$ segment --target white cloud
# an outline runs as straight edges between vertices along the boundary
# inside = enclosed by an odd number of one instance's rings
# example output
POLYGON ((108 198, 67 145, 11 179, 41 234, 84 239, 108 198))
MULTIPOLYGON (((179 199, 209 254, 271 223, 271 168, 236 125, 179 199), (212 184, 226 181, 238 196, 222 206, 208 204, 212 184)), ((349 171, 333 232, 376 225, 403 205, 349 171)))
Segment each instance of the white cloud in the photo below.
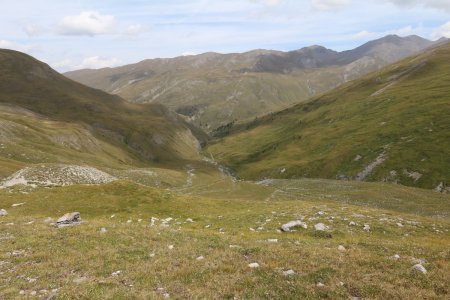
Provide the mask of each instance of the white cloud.
POLYGON ((96 69, 109 67, 113 67, 117 66, 121 64, 120 60, 116 58, 106 58, 98 56, 91 56, 93 57, 88 57, 82 60, 82 63, 78 66, 75 68, 80 69, 85 69, 87 68, 92 69, 96 69))
POLYGON ((357 40, 362 39, 370 35, 371 35, 371 33, 365 30, 364 30, 362 31, 361 31, 351 36, 351 37, 353 40, 357 40))
POLYGON ((432 33, 432 38, 438 39, 439 38, 443 37, 450 38, 450 21, 435 29, 432 33))
POLYGON ((30 37, 34 37, 39 35, 43 33, 44 31, 45 30, 37 25, 31 24, 29 24, 23 27, 23 31, 30 37))
POLYGON ((18 51, 22 52, 26 52, 28 53, 36 49, 36 46, 32 45, 22 44, 14 42, 7 40, 0 40, 0 48, 9 49, 18 51))
POLYGON ((400 36, 406 36, 415 34, 421 29, 419 28, 414 28, 410 25, 408 26, 407 26, 393 30, 387 31, 386 34, 394 34, 400 36))
POLYGON ((276 6, 282 3, 285 0, 252 0, 252 2, 254 2, 262 4, 268 6, 276 6))
POLYGON ((149 29, 139 24, 132 24, 127 27, 124 33, 128 36, 137 36, 148 31, 149 29))
POLYGON ((76 62, 71 59, 64 59, 60 61, 51 64, 51 66, 61 72, 72 71, 70 70, 89 69, 97 69, 109 67, 115 67, 124 63, 116 58, 109 58, 98 56, 89 56, 91 57, 86 57, 81 60, 76 62))
POLYGON ((312 0, 312 4, 313 8, 318 9, 316 10, 329 11, 338 10, 343 8, 351 4, 351 0, 312 0))
POLYGON ((390 2, 397 5, 405 7, 411 7, 419 5, 422 6, 427 7, 444 10, 448 12, 450 12, 450 1, 448 0, 387 0, 390 2))
POLYGON ((58 26, 58 32, 63 35, 86 35, 90 36, 113 33, 116 21, 114 16, 110 15, 102 15, 95 11, 85 11, 75 16, 65 16, 58 26))
POLYGON ((184 52, 180 55, 185 56, 190 56, 198 54, 196 53, 191 51, 188 51, 184 52))

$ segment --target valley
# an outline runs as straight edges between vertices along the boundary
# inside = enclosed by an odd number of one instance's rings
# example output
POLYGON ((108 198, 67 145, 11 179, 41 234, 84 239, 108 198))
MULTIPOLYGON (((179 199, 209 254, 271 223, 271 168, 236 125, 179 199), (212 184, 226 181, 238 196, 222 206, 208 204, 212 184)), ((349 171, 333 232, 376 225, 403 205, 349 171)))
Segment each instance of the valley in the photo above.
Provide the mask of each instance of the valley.
POLYGON ((348 52, 337 52, 316 46, 288 53, 262 50, 236 55, 205 54, 171 59, 158 59, 116 69, 84 70, 65 75, 80 78, 115 95, 74 82, 26 53, 0 49, 0 259, 0 299, 418 299, 447 299, 450 293, 450 242, 449 145, 450 45, 414 37, 404 38, 389 36, 348 52), (140 97, 153 84, 153 94, 140 97), (236 105, 230 112, 224 102, 236 105), (255 106, 263 98, 267 105, 255 106))
POLYGON ((183 115, 194 124, 213 136, 222 126, 241 121, 251 121, 266 114, 278 111, 328 91, 344 83, 360 77, 401 59, 442 43, 446 39, 434 42, 416 36, 402 37, 391 35, 367 43, 352 50, 338 52, 319 46, 312 46, 293 51, 286 52, 267 50, 256 50, 243 53, 226 54, 210 53, 165 59, 144 60, 138 63, 114 68, 107 68, 96 70, 81 70, 65 73, 67 77, 92 87, 98 88, 110 93, 119 95, 130 102, 139 103, 160 103, 183 115))

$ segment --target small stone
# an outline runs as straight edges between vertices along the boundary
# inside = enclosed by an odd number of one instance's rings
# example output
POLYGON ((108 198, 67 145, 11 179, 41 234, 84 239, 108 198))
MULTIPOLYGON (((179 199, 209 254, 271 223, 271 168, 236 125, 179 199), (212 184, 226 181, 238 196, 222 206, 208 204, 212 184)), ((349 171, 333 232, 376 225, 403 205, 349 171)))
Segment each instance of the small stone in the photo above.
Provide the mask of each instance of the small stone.
POLYGON ((55 225, 59 228, 64 227, 78 225, 82 223, 81 220, 80 213, 78 212, 74 212, 70 213, 67 213, 65 214, 57 220, 55 225))
POLYGON ((192 223, 193 221, 193 219, 192 218, 188 218, 187 217, 186 222, 188 222, 192 223))
POLYGON ((296 221, 291 221, 287 223, 282 225, 281 228, 281 229, 283 232, 287 232, 291 231, 291 229, 298 227, 300 227, 306 229, 307 229, 307 224, 303 222, 300 220, 294 220, 296 221))
POLYGON ((114 214, 109 217, 111 218, 115 218, 115 214, 114 214))
POLYGON ((168 293, 164 293, 163 296, 163 298, 167 299, 170 298, 170 294, 168 293))
POLYGON ((119 276, 122 272, 123 271, 119 270, 114 272, 110 275, 114 277, 115 277, 119 276))
POLYGON ((63 215, 63 216, 58 219, 56 223, 66 223, 77 222, 81 219, 80 217, 80 213, 78 212, 74 212, 70 213, 67 213, 63 215))
POLYGON ((290 276, 295 275, 295 271, 291 269, 285 271, 283 271, 283 275, 286 276, 290 276))
POLYGON ((16 207, 24 205, 26 203, 15 203, 17 204, 12 204, 11 207, 16 207))
POLYGON ((346 249, 343 245, 339 245, 338 247, 338 251, 343 252, 347 251, 346 250, 346 249))
POLYGON ((412 258, 411 261, 412 263, 417 264, 426 264, 427 262, 425 259, 421 258, 417 259, 418 258, 412 258))
POLYGON ((397 254, 394 255, 390 257, 390 258, 394 260, 399 260, 400 258, 401 257, 397 254))
POLYGON ((356 223, 354 221, 350 221, 352 222, 349 222, 349 226, 356 226, 356 223))
POLYGON ((32 296, 34 296, 38 293, 35 291, 31 291, 30 294, 32 296))
MULTIPOLYGON (((84 282, 88 279, 85 277, 78 277, 80 278, 76 278, 72 281, 75 283, 79 284, 84 282)), ((115 276, 114 274, 113 276, 115 276)))
POLYGON ((21 256, 26 252, 23 250, 15 250, 9 253, 10 258, 11 257, 16 257, 21 256))
POLYGON ((204 227, 206 228, 210 228, 212 226, 209 224, 204 227))
POLYGON ((403 227, 404 225, 401 223, 397 223, 395 224, 399 227, 403 227))
POLYGON ((340 281, 338 284, 338 286, 344 286, 344 282, 340 281))
POLYGON ((270 243, 278 243, 278 239, 268 239, 267 242, 270 243))
POLYGON ((363 230, 368 232, 368 230, 369 232, 371 228, 370 227, 368 224, 364 224, 363 230))
POLYGON ((136 220, 140 223, 141 221, 142 223, 142 219, 141 219, 136 220))
POLYGON ((428 273, 427 272, 427 271, 421 264, 417 264, 413 266, 413 270, 418 271, 424 274, 428 273))
POLYGON ((327 214, 323 211, 321 211, 317 212, 318 215, 322 215, 327 214))
POLYGON ((127 221, 128 224, 132 223, 132 220, 130 219, 128 220, 127 221))
POLYGON ((256 230, 253 228, 249 228, 250 231, 254 232, 256 230))
POLYGON ((174 249, 174 245, 169 245, 168 248, 169 250, 173 250, 174 249))
POLYGON ((325 231, 327 229, 327 225, 326 227, 323 223, 317 223, 319 224, 315 224, 314 227, 316 231, 325 231))
POLYGON ((259 264, 255 262, 256 263, 250 263, 248 266, 251 268, 258 268, 261 266, 259 264))
POLYGON ((200 256, 195 259, 198 261, 204 260, 204 256, 200 256))
POLYGON ((100 230, 100 233, 106 233, 107 231, 108 230, 104 227, 103 226, 100 230))
POLYGON ((320 282, 315 285, 318 287, 322 287, 326 286, 322 283, 320 282))
POLYGON ((26 293, 25 290, 20 290, 19 293, 20 295, 24 295, 26 293))
POLYGON ((8 214, 6 210, 4 209, 0 209, 0 216, 7 216, 8 214))
POLYGON ((152 258, 155 257, 155 253, 150 253, 149 256, 150 257, 152 258))

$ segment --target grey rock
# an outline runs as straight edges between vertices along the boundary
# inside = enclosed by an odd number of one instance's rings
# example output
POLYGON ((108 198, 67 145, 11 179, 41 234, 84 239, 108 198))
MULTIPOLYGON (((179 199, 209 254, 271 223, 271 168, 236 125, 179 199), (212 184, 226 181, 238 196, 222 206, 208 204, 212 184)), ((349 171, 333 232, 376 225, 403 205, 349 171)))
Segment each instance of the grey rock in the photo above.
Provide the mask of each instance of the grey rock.
POLYGON ((417 264, 413 266, 413 270, 420 272, 424 274, 428 273, 427 272, 427 271, 421 264, 417 264))
POLYGON ((339 245, 338 247, 338 251, 343 252, 347 251, 346 250, 346 249, 343 245, 339 245))
POLYGON ((295 275, 295 271, 291 269, 285 271, 283 271, 283 275, 286 276, 290 276, 295 275))
POLYGON ((298 227, 303 227, 301 228, 307 229, 307 224, 300 220, 294 220, 296 221, 291 221, 287 223, 282 225, 281 228, 281 229, 283 232, 287 232, 291 231, 291 229, 298 227))
POLYGON ((314 227, 316 231, 325 231, 328 227, 322 223, 317 223, 319 224, 315 224, 314 227))
POLYGON ((70 226, 78 225, 82 223, 81 220, 80 213, 78 212, 73 212, 71 213, 67 213, 61 217, 56 221, 56 226, 59 228, 63 227, 70 226))
POLYGON ((7 216, 8 214, 6 210, 4 209, 0 209, 0 216, 7 216))

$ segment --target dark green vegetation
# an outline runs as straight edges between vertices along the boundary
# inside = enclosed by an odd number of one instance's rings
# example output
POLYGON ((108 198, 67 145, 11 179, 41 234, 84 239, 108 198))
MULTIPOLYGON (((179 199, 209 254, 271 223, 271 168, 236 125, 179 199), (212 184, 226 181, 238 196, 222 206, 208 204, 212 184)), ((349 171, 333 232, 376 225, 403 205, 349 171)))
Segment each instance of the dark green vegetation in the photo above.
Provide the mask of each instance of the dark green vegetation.
POLYGON ((131 102, 146 103, 160 103, 184 115, 194 124, 209 132, 214 132, 217 128, 234 121, 251 120, 255 117, 280 110, 332 89, 341 84, 361 76, 398 60, 417 53, 437 43, 415 36, 411 36, 403 38, 391 35, 365 44, 353 50, 338 52, 319 46, 313 46, 294 51, 286 52, 263 50, 257 50, 239 54, 229 54, 207 53, 201 55, 180 57, 169 59, 153 59, 126 66, 96 70, 82 70, 65 73, 65 75, 84 84, 118 95, 131 102))
MULTIPOLYGON (((123 152, 128 157, 118 156, 99 144, 99 151, 104 152, 114 160, 129 164, 141 164, 146 161, 161 162, 167 164, 198 158, 199 141, 203 143, 207 137, 201 131, 194 128, 179 117, 162 106, 157 104, 140 105, 128 103, 118 97, 87 87, 68 79, 54 71, 46 65, 25 54, 9 50, 0 50, 0 103, 4 112, 2 116, 10 119, 1 121, 5 129, 15 127, 14 133, 10 131, 11 136, 17 134, 25 148, 31 149, 31 142, 23 128, 27 127, 29 131, 35 131, 34 136, 37 137, 34 150, 42 150, 52 144, 62 144, 70 147, 70 140, 78 135, 78 141, 73 140, 74 148, 79 152, 91 152, 85 144, 90 142, 95 144, 108 143, 110 148, 117 148, 113 152, 123 152), (62 131, 60 140, 49 141, 57 131, 62 131), (48 127, 55 132, 46 134, 44 129, 48 127), (29 110, 28 117, 24 117, 23 109, 29 110), (50 125, 50 121, 61 122, 50 125)), ((71 157, 65 153, 62 157, 71 157)), ((15 140, 11 138, 4 143, 15 140)))
POLYGON ((427 188, 434 188, 441 182, 448 185, 450 181, 450 44, 446 44, 415 57, 409 58, 358 80, 346 84, 324 95, 280 112, 272 114, 248 124, 235 125, 230 135, 209 146, 206 151, 219 161, 229 166, 244 178, 288 178, 311 177, 351 179, 377 181, 390 181, 427 188))

